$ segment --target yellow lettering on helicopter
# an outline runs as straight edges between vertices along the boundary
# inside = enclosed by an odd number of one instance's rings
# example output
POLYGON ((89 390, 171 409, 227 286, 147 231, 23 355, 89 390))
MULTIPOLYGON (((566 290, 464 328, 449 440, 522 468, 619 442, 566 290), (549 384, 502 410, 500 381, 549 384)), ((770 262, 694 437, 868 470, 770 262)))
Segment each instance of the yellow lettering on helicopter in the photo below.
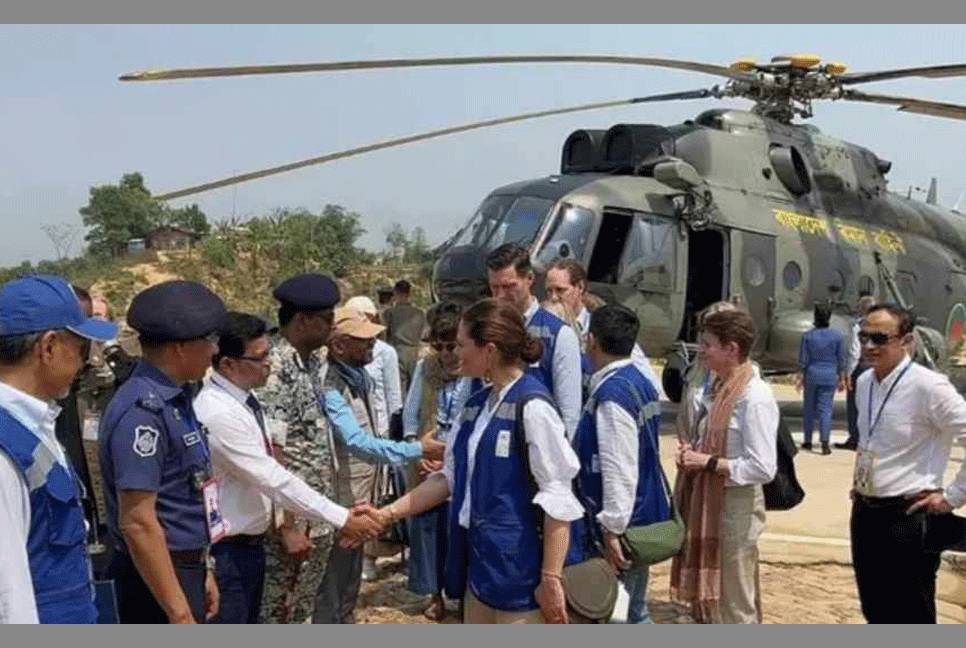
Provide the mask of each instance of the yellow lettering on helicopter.
POLYGON ((898 253, 905 254, 906 250, 902 239, 898 234, 880 229, 873 232, 872 236, 877 246, 884 250, 898 253))
POLYGON ((773 209, 776 221, 783 226, 791 228, 803 233, 823 235, 829 236, 828 225, 824 219, 818 217, 801 214, 787 210, 777 209, 773 209))
POLYGON ((836 226, 841 238, 857 246, 869 246, 869 239, 866 230, 860 227, 839 222, 837 222, 836 226))

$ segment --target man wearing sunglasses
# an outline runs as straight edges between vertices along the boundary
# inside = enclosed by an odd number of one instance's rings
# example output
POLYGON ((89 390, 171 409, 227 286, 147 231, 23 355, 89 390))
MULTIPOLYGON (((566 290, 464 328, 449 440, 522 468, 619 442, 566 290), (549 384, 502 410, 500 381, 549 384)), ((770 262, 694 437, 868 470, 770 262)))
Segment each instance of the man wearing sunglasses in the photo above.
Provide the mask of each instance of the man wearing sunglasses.
POLYGON ((862 374, 855 385, 859 435, 852 493, 851 542, 853 563, 864 617, 871 623, 936 623, 935 587, 941 549, 956 542, 958 519, 948 514, 966 502, 966 465, 962 466, 953 482, 943 488, 943 480, 953 440, 966 434, 966 404, 947 377, 911 361, 907 349, 913 334, 914 321, 912 313, 893 304, 872 305, 864 318, 858 335, 865 360, 871 369, 862 374))
POLYGON ((61 277, 37 275, 9 282, 0 289, 0 548, 0 623, 95 623, 98 615, 93 602, 82 502, 85 491, 55 434, 55 421, 60 411, 55 401, 66 397, 74 379, 86 361, 90 340, 106 341, 116 336, 116 326, 86 318, 74 292, 61 277))

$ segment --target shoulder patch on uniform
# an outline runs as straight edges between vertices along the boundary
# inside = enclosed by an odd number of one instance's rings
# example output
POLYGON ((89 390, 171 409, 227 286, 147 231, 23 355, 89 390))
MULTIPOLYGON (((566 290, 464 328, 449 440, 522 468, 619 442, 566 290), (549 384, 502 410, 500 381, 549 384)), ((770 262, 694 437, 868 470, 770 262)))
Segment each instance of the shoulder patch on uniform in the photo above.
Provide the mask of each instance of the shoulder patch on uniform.
POLYGON ((155 455, 157 450, 157 444, 160 434, 158 430, 149 426, 137 426, 135 430, 133 448, 135 453, 139 456, 145 458, 150 457, 155 455))
POLYGON ((154 394, 151 393, 136 400, 137 405, 152 412, 158 413, 162 411, 164 407, 164 404, 160 398, 154 394))

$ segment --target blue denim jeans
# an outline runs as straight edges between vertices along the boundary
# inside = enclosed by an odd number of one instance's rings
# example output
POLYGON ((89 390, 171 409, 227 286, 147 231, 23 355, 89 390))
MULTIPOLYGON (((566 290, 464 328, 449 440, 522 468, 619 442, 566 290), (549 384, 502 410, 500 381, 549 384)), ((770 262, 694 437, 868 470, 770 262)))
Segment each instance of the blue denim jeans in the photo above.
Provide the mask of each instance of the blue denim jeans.
POLYGON ((649 578, 649 567, 634 568, 623 573, 622 580, 628 592, 629 599, 626 624, 653 624, 647 602, 647 589, 649 578))
POLYGON ((807 444, 811 443, 813 431, 817 421, 818 424, 821 443, 826 444, 830 441, 833 402, 836 389, 836 385, 817 385, 806 379, 804 386, 803 429, 803 441, 807 444))

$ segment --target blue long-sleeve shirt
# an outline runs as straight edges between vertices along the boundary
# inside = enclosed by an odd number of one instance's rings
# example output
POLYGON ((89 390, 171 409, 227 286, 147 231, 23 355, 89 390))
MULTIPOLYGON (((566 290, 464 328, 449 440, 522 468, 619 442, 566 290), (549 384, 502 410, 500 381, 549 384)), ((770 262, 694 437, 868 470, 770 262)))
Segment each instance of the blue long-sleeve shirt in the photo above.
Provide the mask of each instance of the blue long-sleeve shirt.
POLYGON ((391 464, 404 464, 422 458, 422 446, 417 442, 398 442, 380 438, 363 430, 359 425, 352 409, 340 393, 335 390, 328 390, 324 395, 326 414, 333 427, 334 434, 338 436, 353 455, 371 462, 391 464))
POLYGON ((799 365, 804 374, 805 381, 817 385, 837 385, 838 375, 846 371, 847 354, 842 334, 838 330, 830 328, 813 328, 802 337, 799 355, 799 365))

